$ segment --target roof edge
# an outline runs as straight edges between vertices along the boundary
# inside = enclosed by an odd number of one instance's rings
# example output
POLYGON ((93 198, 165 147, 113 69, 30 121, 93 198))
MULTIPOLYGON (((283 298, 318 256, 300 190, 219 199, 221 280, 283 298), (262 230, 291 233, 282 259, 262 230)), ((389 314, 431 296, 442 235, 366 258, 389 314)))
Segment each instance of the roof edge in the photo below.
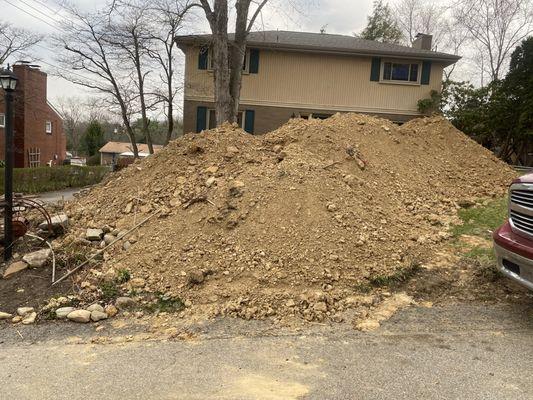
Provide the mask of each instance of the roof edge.
MULTIPOLYGON (((463 57, 456 55, 430 51, 410 54, 406 54, 399 51, 381 51, 363 50, 316 46, 291 44, 268 42, 261 42, 249 40, 246 45, 262 49, 267 49, 285 51, 296 51, 317 53, 326 54, 349 55, 356 55, 372 57, 380 55, 411 59, 427 59, 441 62, 448 66, 458 61, 463 57)), ((183 51, 182 45, 200 45, 210 42, 211 34, 205 34, 203 35, 192 35, 176 36, 175 41, 183 51)))

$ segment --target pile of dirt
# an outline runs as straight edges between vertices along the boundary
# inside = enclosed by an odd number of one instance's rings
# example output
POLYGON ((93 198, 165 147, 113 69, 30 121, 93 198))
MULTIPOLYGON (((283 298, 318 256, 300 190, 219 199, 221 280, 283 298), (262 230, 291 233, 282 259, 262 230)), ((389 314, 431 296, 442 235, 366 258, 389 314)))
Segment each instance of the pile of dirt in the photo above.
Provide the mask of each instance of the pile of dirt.
POLYGON ((503 195, 515 172, 442 118, 418 119, 400 126, 385 120, 358 114, 338 114, 326 120, 292 120, 277 130, 263 136, 252 136, 231 125, 178 138, 160 152, 113 175, 91 190, 87 196, 67 206, 72 228, 59 246, 83 246, 94 249, 96 243, 83 240, 87 227, 104 228, 114 234, 126 230, 156 211, 161 213, 140 228, 124 247, 119 244, 106 251, 99 270, 77 279, 94 280, 94 284, 81 285, 88 291, 98 292, 98 281, 127 269, 136 279, 133 294, 160 292, 183 300, 191 312, 202 312, 209 315, 232 315, 248 318, 295 315, 310 320, 334 319, 344 310, 369 300, 357 291, 399 277, 430 256, 436 245, 448 237, 448 225, 456 220, 458 207, 473 205, 478 199, 503 195))

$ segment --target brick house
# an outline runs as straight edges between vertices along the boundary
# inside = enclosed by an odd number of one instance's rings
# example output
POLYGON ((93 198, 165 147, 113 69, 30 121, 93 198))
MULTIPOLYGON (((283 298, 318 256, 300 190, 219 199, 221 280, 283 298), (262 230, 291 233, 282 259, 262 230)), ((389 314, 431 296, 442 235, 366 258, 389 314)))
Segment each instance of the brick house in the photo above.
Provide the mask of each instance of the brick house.
MULTIPOLYGON (((14 162, 16 168, 44 166, 49 164, 56 165, 61 165, 66 156, 66 138, 63 131, 63 122, 61 116, 47 101, 47 74, 36 68, 25 65, 14 65, 13 71, 19 79, 14 96, 14 143, 15 147, 14 162)), ((4 93, 0 88, 0 159, 3 160, 5 155, 5 139, 4 128, 5 124, 4 105, 4 93)))
MULTIPOLYGON (((419 34, 411 47, 361 39, 351 36, 285 31, 251 32, 248 39, 244 65, 238 122, 246 132, 261 134, 275 129, 293 117, 304 117, 325 118, 338 112, 353 112, 370 114, 388 118, 396 122, 402 122, 422 115, 417 108, 418 100, 429 98, 432 90, 441 92, 443 69, 461 59, 455 55, 432 51, 432 39, 430 35, 419 34)), ((184 132, 197 132, 215 127, 215 122, 211 35, 176 36, 176 42, 185 55, 184 110, 184 132)))

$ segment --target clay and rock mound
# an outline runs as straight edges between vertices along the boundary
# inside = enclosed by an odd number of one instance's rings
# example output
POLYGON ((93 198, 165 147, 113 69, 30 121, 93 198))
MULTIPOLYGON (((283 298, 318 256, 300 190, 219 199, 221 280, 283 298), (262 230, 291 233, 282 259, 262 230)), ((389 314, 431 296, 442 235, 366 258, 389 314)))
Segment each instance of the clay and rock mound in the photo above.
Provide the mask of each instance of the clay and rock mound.
MULTIPOLYGON (((134 293, 157 292, 182 299, 193 310, 202 310, 209 315, 233 315, 245 318, 292 315, 311 320, 335 319, 342 311, 364 300, 356 289, 429 258, 437 244, 448 237, 448 226, 455 221, 458 207, 472 205, 480 199, 503 195, 515 173, 505 164, 453 127, 443 118, 418 119, 400 126, 385 120, 357 114, 337 114, 326 121, 293 119, 277 130, 263 136, 252 136, 231 125, 198 134, 186 135, 170 143, 164 150, 113 175, 90 191, 88 195, 67 207, 73 226, 61 245, 96 249, 99 243, 83 240, 88 228, 104 229, 108 242, 156 211, 161 213, 143 226, 123 245, 119 243, 104 253, 102 265, 89 277, 99 281, 122 270, 129 270, 138 283, 134 293)), ((98 282, 85 288, 94 291, 98 282)))

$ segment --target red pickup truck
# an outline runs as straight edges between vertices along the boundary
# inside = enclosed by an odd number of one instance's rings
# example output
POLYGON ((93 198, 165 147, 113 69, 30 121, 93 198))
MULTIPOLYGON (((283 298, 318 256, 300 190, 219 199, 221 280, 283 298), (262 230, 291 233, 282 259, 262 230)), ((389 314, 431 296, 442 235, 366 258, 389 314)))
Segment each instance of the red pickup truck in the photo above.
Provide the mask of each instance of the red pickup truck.
POLYGON ((493 235, 494 245, 498 266, 502 273, 512 279, 532 290, 533 290, 533 172, 514 180, 509 189, 509 217, 506 223, 495 231, 493 235))

